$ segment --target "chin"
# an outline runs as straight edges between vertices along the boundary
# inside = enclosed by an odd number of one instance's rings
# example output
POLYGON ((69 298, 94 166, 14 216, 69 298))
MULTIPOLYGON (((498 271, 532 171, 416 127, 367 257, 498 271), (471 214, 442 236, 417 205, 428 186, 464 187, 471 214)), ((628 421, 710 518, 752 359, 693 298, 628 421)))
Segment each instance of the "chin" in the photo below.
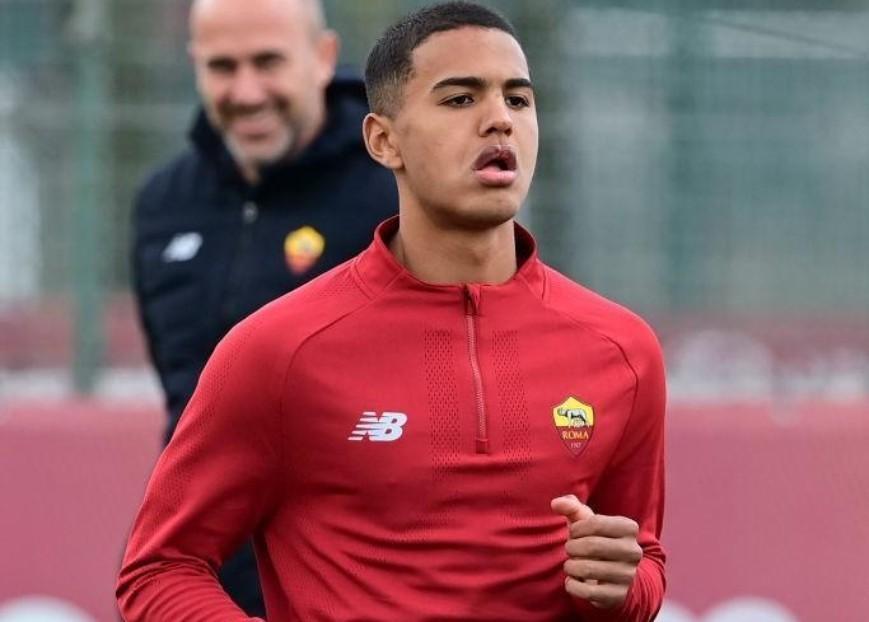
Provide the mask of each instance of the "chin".
POLYGON ((481 231, 496 228, 513 219, 519 211, 519 204, 513 201, 500 200, 486 205, 469 206, 459 210, 451 209, 446 216, 448 221, 457 228, 477 230, 481 231))
POLYGON ((259 167, 272 165, 281 160, 291 151, 292 146, 291 142, 284 140, 263 142, 258 144, 247 144, 243 141, 230 139, 230 147, 232 152, 235 156, 243 161, 252 163, 256 166, 259 167))

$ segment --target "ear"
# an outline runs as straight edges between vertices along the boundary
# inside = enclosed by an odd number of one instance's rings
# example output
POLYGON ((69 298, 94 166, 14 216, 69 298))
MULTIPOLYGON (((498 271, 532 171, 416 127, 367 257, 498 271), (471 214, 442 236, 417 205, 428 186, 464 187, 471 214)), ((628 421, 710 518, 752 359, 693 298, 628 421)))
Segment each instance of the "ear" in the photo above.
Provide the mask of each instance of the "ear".
POLYGON ((317 41, 316 50, 317 58, 319 62, 321 83, 324 87, 329 84, 334 76, 340 51, 340 39, 337 33, 331 30, 325 30, 319 36, 317 41))
POLYGON ((400 150, 396 143, 392 120, 384 115, 369 113, 363 121, 363 136, 367 150, 372 158, 385 167, 394 171, 401 169, 403 165, 400 150))

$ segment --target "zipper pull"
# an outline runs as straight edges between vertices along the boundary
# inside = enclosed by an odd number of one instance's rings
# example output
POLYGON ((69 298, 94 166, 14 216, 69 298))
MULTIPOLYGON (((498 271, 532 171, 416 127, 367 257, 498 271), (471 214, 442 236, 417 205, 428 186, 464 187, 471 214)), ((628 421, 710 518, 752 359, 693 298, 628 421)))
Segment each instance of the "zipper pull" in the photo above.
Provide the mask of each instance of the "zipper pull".
POLYGON ((480 311, 481 295, 480 286, 475 284, 465 284, 464 286, 466 314, 468 315, 475 316, 480 315, 480 311))
POLYGON ((259 211, 258 205, 253 201, 248 201, 244 203, 242 213, 242 219, 244 224, 251 224, 257 220, 259 211))

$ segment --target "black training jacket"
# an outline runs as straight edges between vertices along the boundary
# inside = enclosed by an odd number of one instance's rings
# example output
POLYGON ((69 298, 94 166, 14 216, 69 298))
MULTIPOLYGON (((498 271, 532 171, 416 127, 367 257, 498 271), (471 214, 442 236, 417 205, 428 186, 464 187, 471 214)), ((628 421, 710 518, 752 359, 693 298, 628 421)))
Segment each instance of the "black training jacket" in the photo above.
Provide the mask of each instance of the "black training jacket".
POLYGON ((362 141, 361 122, 367 110, 363 84, 357 78, 339 74, 327 90, 328 120, 323 132, 298 159, 265 169, 261 183, 252 187, 243 179, 221 139, 200 110, 190 133, 191 145, 182 154, 152 175, 139 193, 134 209, 132 262, 135 294, 150 354, 165 392, 169 417, 168 439, 194 390, 199 375, 216 344, 233 325, 264 304, 357 254, 370 243, 376 224, 397 212, 398 199, 393 174, 370 159, 362 141))

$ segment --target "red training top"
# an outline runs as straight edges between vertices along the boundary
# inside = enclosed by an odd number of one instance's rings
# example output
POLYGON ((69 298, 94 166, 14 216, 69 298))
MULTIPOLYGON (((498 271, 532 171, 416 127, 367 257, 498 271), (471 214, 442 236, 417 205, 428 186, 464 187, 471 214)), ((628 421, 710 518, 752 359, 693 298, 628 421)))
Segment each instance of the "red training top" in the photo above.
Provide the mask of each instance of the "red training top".
POLYGON ((396 262, 385 244, 399 226, 396 218, 382 224, 371 246, 359 256, 261 309, 233 329, 213 353, 175 435, 157 464, 131 534, 116 593, 127 622, 231 621, 248 619, 220 588, 215 571, 246 537, 253 535, 269 618, 278 621, 458 621, 649 620, 661 605, 664 589, 664 553, 659 542, 663 511, 665 382, 660 348, 651 330, 637 316, 565 278, 538 260, 531 235, 516 226, 520 268, 512 279, 501 285, 436 286, 420 282, 396 262), (644 557, 623 608, 603 611, 564 592, 565 519, 550 512, 551 498, 573 492, 599 514, 628 516, 638 522, 644 557))

